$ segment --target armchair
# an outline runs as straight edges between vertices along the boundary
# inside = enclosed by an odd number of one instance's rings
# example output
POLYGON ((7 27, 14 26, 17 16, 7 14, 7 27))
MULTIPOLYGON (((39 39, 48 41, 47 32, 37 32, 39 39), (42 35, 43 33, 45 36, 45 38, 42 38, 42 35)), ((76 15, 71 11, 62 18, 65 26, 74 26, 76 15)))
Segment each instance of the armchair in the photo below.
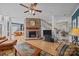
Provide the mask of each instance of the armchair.
POLYGON ((8 40, 5 36, 0 36, 0 44, 8 40))
POLYGON ((0 36, 0 40, 5 39, 7 37, 5 36, 0 36))
POLYGON ((0 50, 4 50, 12 48, 15 44, 16 44, 17 40, 8 40, 0 44, 0 50))
POLYGON ((1 43, 0 46, 0 56, 11 56, 15 55, 15 51, 14 46, 16 44, 17 40, 8 40, 6 41, 1 43))

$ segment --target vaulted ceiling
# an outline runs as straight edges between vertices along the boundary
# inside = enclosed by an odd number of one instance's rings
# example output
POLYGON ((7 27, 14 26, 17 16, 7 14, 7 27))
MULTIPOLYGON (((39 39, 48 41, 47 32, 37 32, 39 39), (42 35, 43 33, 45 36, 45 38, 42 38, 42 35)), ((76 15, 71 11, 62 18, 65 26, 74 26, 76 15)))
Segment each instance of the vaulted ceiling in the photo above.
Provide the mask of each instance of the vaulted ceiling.
MULTIPOLYGON (((31 13, 24 13, 26 14, 22 13, 27 10, 27 9, 19 5, 19 3, 0 3, 0 13, 1 15, 5 15, 18 18, 23 18, 21 19, 28 17, 33 17, 46 18, 50 19, 52 16, 65 16, 63 15, 67 16, 71 16, 74 11, 79 5, 78 3, 38 3, 37 7, 39 7, 37 8, 42 10, 42 13, 38 13, 38 11, 34 17, 31 13)), ((29 5, 27 2, 26 5, 29 5)))

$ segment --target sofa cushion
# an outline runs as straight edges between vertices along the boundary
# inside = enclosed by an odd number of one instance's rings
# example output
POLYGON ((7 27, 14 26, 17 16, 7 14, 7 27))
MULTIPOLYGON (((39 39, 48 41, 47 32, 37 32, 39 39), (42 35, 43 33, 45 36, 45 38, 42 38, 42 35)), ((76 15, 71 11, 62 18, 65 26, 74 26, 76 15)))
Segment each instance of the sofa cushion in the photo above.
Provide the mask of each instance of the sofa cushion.
POLYGON ((0 40, 0 44, 8 40, 9 39, 2 39, 4 40, 0 40))
POLYGON ((75 48, 71 47, 71 45, 68 45, 64 43, 61 43, 56 50, 57 50, 58 54, 58 55, 63 56, 65 55, 66 56, 74 55, 75 51, 76 52, 75 48))
POLYGON ((6 39, 6 36, 0 36, 0 40, 5 39, 6 39))
POLYGON ((8 49, 11 48, 16 44, 17 40, 8 40, 0 44, 0 50, 8 49))

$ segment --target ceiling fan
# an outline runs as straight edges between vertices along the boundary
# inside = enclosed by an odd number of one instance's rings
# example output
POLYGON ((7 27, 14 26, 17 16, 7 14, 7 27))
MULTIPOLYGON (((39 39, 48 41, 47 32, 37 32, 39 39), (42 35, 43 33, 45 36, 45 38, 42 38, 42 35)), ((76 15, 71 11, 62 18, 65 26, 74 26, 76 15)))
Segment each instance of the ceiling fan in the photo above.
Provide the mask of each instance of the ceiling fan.
POLYGON ((22 4, 18 4, 20 5, 28 9, 29 10, 27 10, 23 13, 31 12, 34 16, 35 14, 35 12, 40 12, 41 14, 42 10, 40 10, 36 9, 37 3, 31 3, 30 7, 27 6, 22 4))

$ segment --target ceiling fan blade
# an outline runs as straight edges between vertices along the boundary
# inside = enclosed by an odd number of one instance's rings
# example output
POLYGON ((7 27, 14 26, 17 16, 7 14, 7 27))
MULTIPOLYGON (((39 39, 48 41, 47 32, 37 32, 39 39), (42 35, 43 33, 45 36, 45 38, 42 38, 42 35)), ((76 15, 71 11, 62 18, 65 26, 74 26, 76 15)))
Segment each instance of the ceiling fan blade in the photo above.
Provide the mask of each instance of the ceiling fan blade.
POLYGON ((18 4, 24 7, 28 8, 30 8, 22 4, 18 4))
POLYGON ((42 12, 42 10, 34 10, 38 12, 42 12))
POLYGON ((28 10, 23 13, 25 13, 29 12, 29 10, 28 10))

